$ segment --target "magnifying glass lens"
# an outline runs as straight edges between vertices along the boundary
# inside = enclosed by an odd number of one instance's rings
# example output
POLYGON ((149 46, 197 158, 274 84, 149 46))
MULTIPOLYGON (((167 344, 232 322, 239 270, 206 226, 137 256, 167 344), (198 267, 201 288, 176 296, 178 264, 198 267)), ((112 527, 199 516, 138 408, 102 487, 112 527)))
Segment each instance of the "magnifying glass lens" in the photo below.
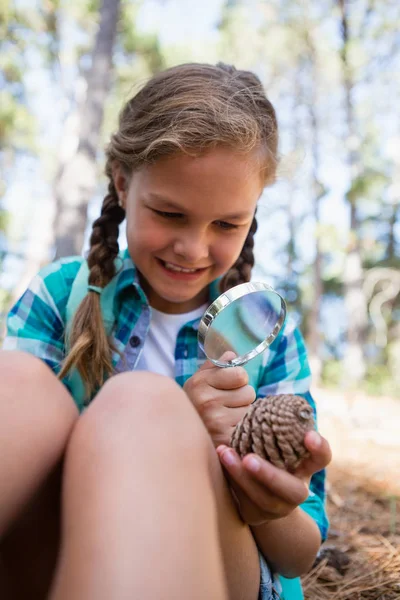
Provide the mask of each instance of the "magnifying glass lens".
POLYGON ((207 310, 204 315, 199 328, 199 343, 208 358, 220 367, 234 366, 244 364, 265 350, 276 337, 283 325, 286 314, 286 306, 282 297, 268 285, 264 283, 251 282, 239 285, 220 296, 207 310), (233 352, 236 357, 225 360, 223 355, 228 351, 233 352))

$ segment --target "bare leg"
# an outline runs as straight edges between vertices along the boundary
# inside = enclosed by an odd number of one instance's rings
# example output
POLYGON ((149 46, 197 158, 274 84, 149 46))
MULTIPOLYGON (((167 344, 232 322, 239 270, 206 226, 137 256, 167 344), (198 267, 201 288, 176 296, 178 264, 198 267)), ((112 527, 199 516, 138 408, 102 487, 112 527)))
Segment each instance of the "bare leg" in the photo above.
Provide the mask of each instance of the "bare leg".
MULTIPOLYGON (((168 440, 181 440, 181 449, 176 448, 176 456, 180 457, 189 435, 192 452, 197 447, 196 454, 201 462, 201 469, 189 452, 188 460, 194 460, 193 470, 198 468, 200 480, 204 475, 204 447, 206 447, 207 461, 217 503, 218 528, 230 600, 252 600, 257 598, 259 575, 257 551, 249 529, 241 522, 234 506, 213 447, 196 414, 185 406, 190 403, 183 392, 170 382, 165 389, 166 378, 157 378, 157 395, 153 391, 155 387, 154 376, 134 373, 113 378, 99 395, 88 413, 93 412, 93 416, 87 426, 90 435, 82 434, 81 441, 75 441, 75 459, 70 461, 78 471, 74 478, 85 477, 90 464, 80 468, 79 445, 82 441, 83 454, 88 448, 92 452, 97 452, 97 445, 101 451, 94 464, 100 465, 103 476, 99 480, 92 474, 98 484, 98 493, 109 489, 107 483, 108 469, 112 471, 114 459, 136 476, 137 471, 152 491, 152 478, 147 470, 147 458, 156 461, 156 466, 165 476, 167 459, 163 460, 164 433, 151 435, 153 431, 166 430, 168 440), (128 463, 124 439, 120 439, 117 446, 119 430, 128 440, 132 434, 142 447, 137 454, 142 459, 128 463), (109 425, 113 450, 108 461, 108 449, 109 425), (143 452, 147 445, 151 449, 153 445, 157 452, 143 452), (91 423, 99 429, 92 432, 91 423), (140 398, 142 402, 134 402, 134 398, 140 398)), ((21 402, 22 420, 16 418, 14 424, 26 429, 24 440, 27 457, 17 470, 6 470, 7 462, 0 462, 0 481, 8 482, 15 476, 18 484, 0 499, 0 516, 7 513, 5 500, 9 497, 9 506, 18 501, 22 506, 50 471, 48 465, 57 463, 56 457, 63 454, 57 447, 62 448, 77 417, 77 412, 69 395, 46 366, 32 357, 19 353, 0 353, 0 372, 1 376, 0 407, 5 416, 0 422, 0 428, 10 416, 1 406, 2 397, 9 403, 5 392, 13 386, 18 386, 13 399, 20 394, 26 403, 21 402), (54 431, 62 432, 56 440, 56 450, 40 454, 47 460, 45 469, 36 469, 39 476, 31 478, 34 473, 29 472, 26 479, 23 468, 31 454, 28 445, 29 439, 37 440, 30 430, 30 424, 36 424, 38 405, 43 418, 39 428, 52 440, 54 431), (67 427, 63 428, 63 414, 66 418, 67 427), (32 418, 30 412, 31 408, 35 413, 32 418)), ((14 571, 30 590, 30 598, 42 598, 41 591, 48 588, 51 569, 55 561, 57 549, 57 539, 58 491, 46 484, 45 491, 39 495, 28 518, 33 527, 28 528, 25 514, 15 528, 16 536, 12 538, 14 550, 19 551, 14 571), (36 577, 36 590, 35 594, 20 554, 24 549, 25 565, 31 565, 40 556, 42 568, 30 569, 36 577), (43 542, 49 550, 48 558, 43 566, 43 542), (40 571, 44 573, 44 578, 38 577, 40 571), (39 521, 42 526, 34 527, 39 521)), ((198 564, 198 577, 202 578, 205 570, 204 556, 200 556, 198 564)), ((202 524, 206 519, 212 530, 212 521, 202 512, 198 519, 202 524)), ((81 503, 85 496, 78 484, 77 501, 81 503)), ((159 565, 148 565, 152 575, 159 573, 159 565)), ((182 470, 182 463, 174 456, 174 465, 182 470)), ((212 542, 206 550, 205 557, 212 555, 212 542)), ((159 545, 157 533, 150 525, 149 529, 156 537, 155 544, 159 545)), ((98 528, 101 534, 103 524, 100 509, 98 513, 101 523, 98 528)), ((81 567, 90 567, 85 556, 81 567)), ((185 522, 174 512, 179 524, 185 522)), ((180 569, 172 567, 172 573, 179 573, 180 569)), ((165 559, 170 559, 169 544, 165 559)), ((178 529, 171 538, 176 542, 178 529)), ((190 588, 189 598, 196 597, 190 588)), ((76 540, 78 547, 80 542, 78 533, 76 540)), ((199 549, 197 541, 192 546, 199 549)), ((132 560, 128 563, 130 573, 132 560)), ((33 434, 37 433, 37 426, 33 430, 33 434)), ((14 512, 8 508, 9 516, 14 512)), ((199 587, 199 598, 203 592, 199 587)), ((213 599, 219 596, 205 596, 213 599)), ((163 501, 163 491, 159 495, 163 501)), ((61 563, 60 575, 64 567, 61 563)), ((202 488, 199 497, 205 492, 202 488)), ((18 597, 13 593, 12 600, 18 597)), ((26 598, 23 591, 21 598, 26 598)), ((4 518, 5 523, 11 519, 4 518)), ((172 481, 168 476, 167 483, 172 481)))
POLYGON ((227 599, 219 540, 215 499, 210 476, 208 435, 183 391, 170 379, 146 373, 130 373, 114 377, 105 386, 75 427, 66 456, 63 502, 63 537, 60 562, 51 596, 52 600, 98 600, 139 598, 143 600, 163 599, 220 600, 227 599))
POLYGON ((70 395, 45 364, 31 355, 19 352, 2 351, 0 355, 0 457, 0 539, 61 458, 78 413, 70 395))
POLYGON ((3 578, 7 577, 10 590, 6 592, 0 593, 1 600, 43 600, 47 598, 55 570, 60 543, 61 487, 62 463, 60 463, 47 479, 5 535, 0 545, 0 554, 3 560, 3 578))

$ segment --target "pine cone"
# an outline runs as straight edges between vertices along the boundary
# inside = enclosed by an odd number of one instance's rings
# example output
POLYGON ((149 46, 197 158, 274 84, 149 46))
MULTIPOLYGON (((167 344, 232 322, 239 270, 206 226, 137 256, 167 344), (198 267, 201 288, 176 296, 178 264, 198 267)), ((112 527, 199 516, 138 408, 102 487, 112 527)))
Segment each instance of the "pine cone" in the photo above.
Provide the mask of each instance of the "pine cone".
POLYGON ((307 431, 314 429, 314 422, 312 409, 310 405, 304 398, 294 395, 282 394, 275 396, 269 396, 255 401, 240 423, 236 427, 231 438, 231 445, 238 453, 242 457, 247 454, 253 452, 280 468, 290 471, 295 470, 302 460, 309 455, 304 445, 304 436, 307 431))

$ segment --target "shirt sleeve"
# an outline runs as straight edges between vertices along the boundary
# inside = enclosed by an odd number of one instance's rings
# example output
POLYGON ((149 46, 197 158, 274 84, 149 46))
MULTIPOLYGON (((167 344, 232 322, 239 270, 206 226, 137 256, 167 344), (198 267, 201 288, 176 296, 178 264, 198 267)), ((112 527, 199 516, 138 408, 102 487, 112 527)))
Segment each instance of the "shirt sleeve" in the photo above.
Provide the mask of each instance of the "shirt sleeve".
POLYGON ((7 320, 7 331, 3 346, 4 350, 19 350, 31 353, 42 360, 57 374, 60 370, 65 354, 64 334, 65 328, 65 310, 73 280, 79 268, 81 260, 78 258, 55 262, 41 270, 34 278, 27 289, 13 307, 9 313, 7 320))
MULTIPOLYGON (((304 397, 312 408, 315 420, 317 424, 317 414, 315 402, 309 391, 311 380, 311 373, 308 361, 307 352, 302 334, 289 317, 280 334, 265 354, 263 373, 257 391, 257 398, 269 395, 288 394, 295 394, 304 397)), ((319 527, 323 542, 326 539, 329 525, 326 513, 325 504, 326 497, 325 488, 325 482, 326 474, 324 469, 312 475, 309 496, 300 507, 311 516, 319 527)))

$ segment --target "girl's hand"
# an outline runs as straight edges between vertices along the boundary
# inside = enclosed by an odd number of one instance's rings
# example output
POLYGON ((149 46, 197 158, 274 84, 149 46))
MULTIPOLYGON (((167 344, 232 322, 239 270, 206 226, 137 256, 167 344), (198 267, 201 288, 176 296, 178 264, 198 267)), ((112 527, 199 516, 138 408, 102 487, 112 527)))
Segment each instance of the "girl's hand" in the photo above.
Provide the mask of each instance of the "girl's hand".
POLYGON ((297 470, 292 474, 276 467, 267 461, 254 454, 248 454, 241 460, 239 456, 232 448, 222 445, 216 449, 222 464, 225 468, 240 513, 243 520, 250 525, 254 526, 287 516, 308 497, 311 476, 328 465, 331 459, 331 451, 328 442, 315 431, 309 431, 304 438, 305 444, 310 453, 310 457, 304 460, 297 470))
MULTIPOLYGON (((248 375, 243 367, 235 367, 221 368, 216 366, 210 361, 206 361, 202 366, 184 385, 184 389, 197 411, 209 433, 216 448, 219 444, 229 444, 234 427, 244 416, 249 406, 255 399, 255 391, 248 383, 248 375)), ((233 352, 226 352, 223 356, 223 360, 228 360, 236 356, 233 352)))

